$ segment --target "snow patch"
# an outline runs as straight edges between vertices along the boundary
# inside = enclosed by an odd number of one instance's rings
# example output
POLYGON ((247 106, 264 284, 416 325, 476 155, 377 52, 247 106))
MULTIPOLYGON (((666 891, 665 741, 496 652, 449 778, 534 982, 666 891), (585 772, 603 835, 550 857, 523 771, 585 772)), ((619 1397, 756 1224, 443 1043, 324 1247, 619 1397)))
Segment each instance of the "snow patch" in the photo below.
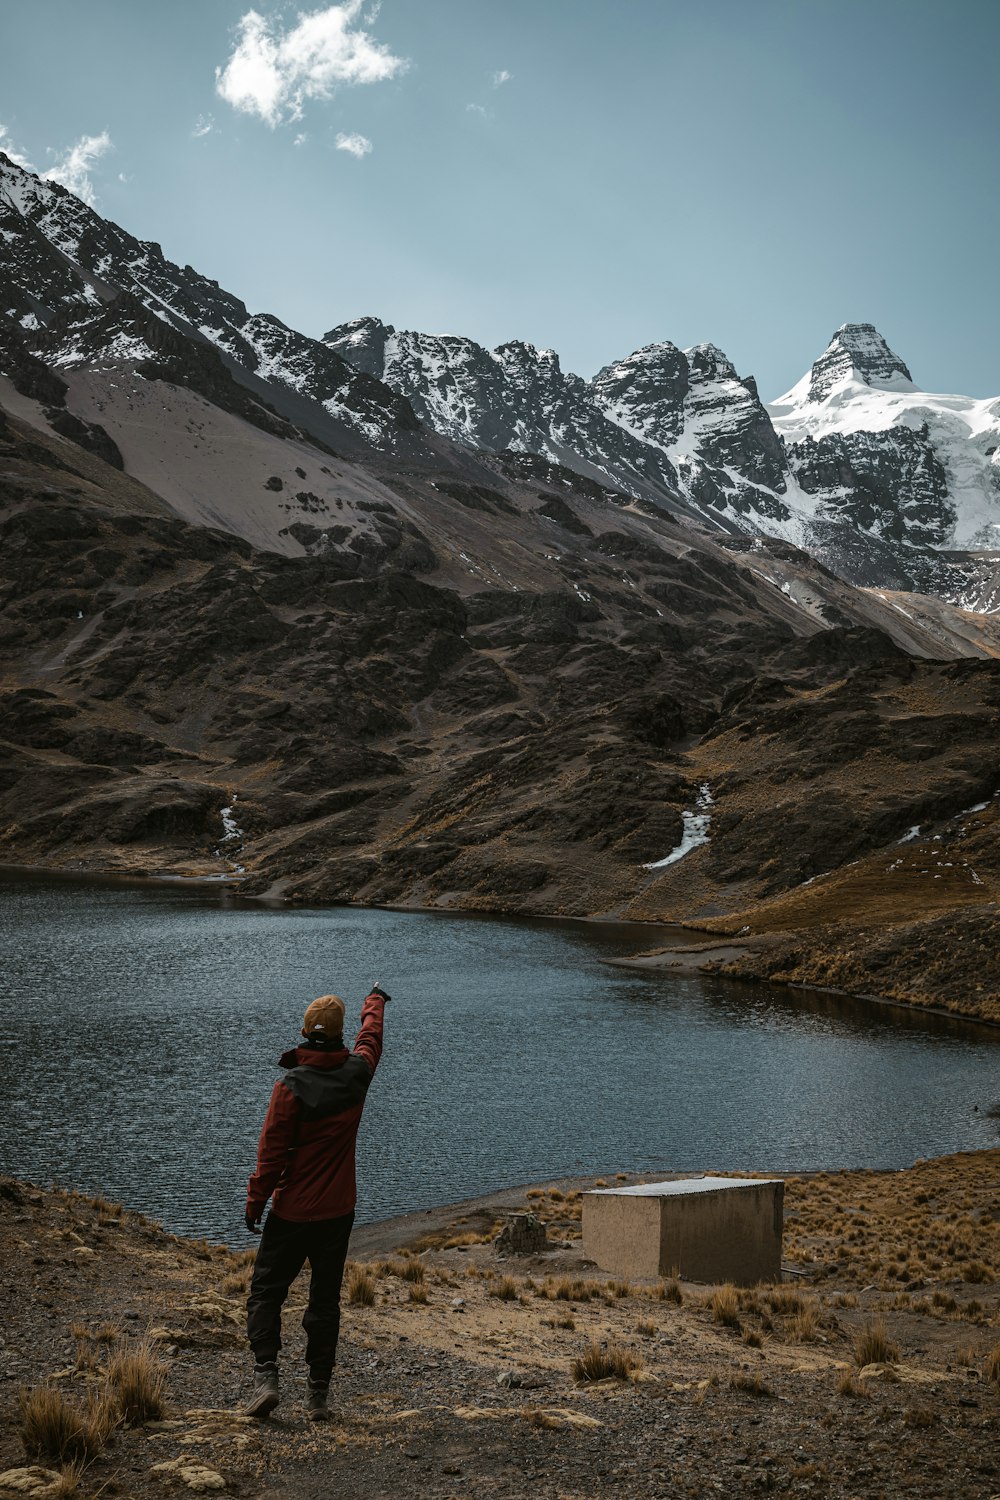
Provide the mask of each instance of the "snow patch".
POLYGON ((643 868, 652 870, 664 868, 678 862, 694 849, 709 843, 709 831, 714 800, 708 783, 701 783, 693 811, 682 812, 683 834, 681 842, 664 859, 644 865, 643 868))
POLYGON ((237 823, 235 815, 236 794, 234 792, 232 804, 222 808, 220 814, 223 827, 223 836, 218 847, 215 852, 217 856, 226 858, 235 872, 240 874, 245 873, 245 867, 229 858, 224 852, 224 845, 236 843, 237 847, 233 852, 238 852, 244 837, 243 831, 237 823))

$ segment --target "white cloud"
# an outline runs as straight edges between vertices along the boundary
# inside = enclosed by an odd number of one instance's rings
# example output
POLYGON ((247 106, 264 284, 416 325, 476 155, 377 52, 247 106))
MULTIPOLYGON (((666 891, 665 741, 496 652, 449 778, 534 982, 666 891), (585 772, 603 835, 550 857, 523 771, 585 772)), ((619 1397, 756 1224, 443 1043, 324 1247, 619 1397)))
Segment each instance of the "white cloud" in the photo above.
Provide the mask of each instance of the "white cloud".
POLYGON ((103 131, 99 136, 83 136, 50 168, 40 175, 45 179, 59 182, 92 208, 97 201, 90 173, 101 157, 114 147, 108 131, 103 131))
POLYGON ((214 116, 210 115, 200 115, 193 126, 191 133, 192 137, 197 138, 201 138, 206 136, 214 130, 215 126, 214 116))
POLYGON ((489 118, 489 111, 483 106, 477 103, 468 103, 466 106, 466 112, 470 112, 478 115, 483 118, 489 118))
POLYGON ((293 141, 293 146, 300 147, 308 141, 309 137, 307 132, 301 132, 296 135, 293 141))
POLYGON ((7 127, 0 123, 0 150, 16 165, 28 171, 34 171, 33 166, 20 150, 15 147, 7 127))
POLYGON ((339 132, 336 137, 336 149, 347 152, 360 159, 370 153, 373 148, 372 142, 365 136, 357 132, 349 133, 339 132))
POLYGON ((511 80, 512 75, 507 69, 502 69, 495 72, 492 77, 493 88, 498 88, 511 80))
POLYGON ((240 18, 234 49, 225 67, 216 69, 216 92, 235 109, 256 116, 273 128, 280 123, 301 119, 306 100, 330 98, 338 85, 371 84, 393 78, 407 67, 406 61, 395 56, 356 23, 361 19, 363 0, 346 0, 311 13, 301 12, 296 25, 283 33, 280 20, 249 10, 240 18))

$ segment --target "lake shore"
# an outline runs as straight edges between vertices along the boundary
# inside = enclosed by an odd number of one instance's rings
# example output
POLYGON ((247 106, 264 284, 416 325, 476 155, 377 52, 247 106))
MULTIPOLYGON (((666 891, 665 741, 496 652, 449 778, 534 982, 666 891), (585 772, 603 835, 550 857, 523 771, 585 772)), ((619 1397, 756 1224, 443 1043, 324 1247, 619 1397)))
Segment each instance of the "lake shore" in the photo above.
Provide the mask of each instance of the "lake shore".
POLYGON ((250 1376, 241 1326, 252 1253, 182 1239, 106 1200, 0 1180, 0 1279, 17 1287, 1 1351, 0 1478, 31 1461, 57 1475, 57 1461, 25 1455, 18 1439, 15 1390, 49 1381, 71 1407, 103 1388, 109 1354, 144 1342, 165 1374, 165 1409, 154 1421, 120 1430, 75 1482, 77 1495, 117 1494, 141 1499, 198 1487, 263 1500, 284 1496, 378 1500, 412 1491, 440 1500, 594 1497, 620 1491, 641 1500, 677 1494, 821 1493, 838 1499, 881 1500, 887 1495, 987 1497, 996 1492, 995 1424, 1000 1412, 1000 1302, 994 1277, 1000 1234, 993 1212, 1000 1149, 925 1161, 905 1170, 786 1176, 785 1285, 726 1291, 682 1281, 621 1283, 586 1259, 579 1237, 580 1186, 544 1183, 358 1229, 353 1238, 331 1424, 318 1428, 303 1419, 299 1317, 305 1284, 293 1286, 286 1323, 282 1405, 267 1424, 253 1424, 238 1413, 250 1376), (502 1258, 492 1240, 507 1214, 530 1209, 544 1222, 552 1248, 540 1256, 502 1258), (593 1343, 624 1355, 625 1378, 575 1379, 573 1364, 593 1343))
MULTIPOLYGON (((520 914, 487 906, 465 907, 413 901, 389 903, 291 901, 284 893, 287 881, 274 881, 258 892, 244 890, 245 875, 236 874, 159 872, 97 865, 77 868, 38 863, 32 864, 0 864, 0 876, 94 884, 182 887, 209 892, 225 891, 229 897, 255 905, 397 911, 437 915, 504 918, 521 916, 532 921, 577 922, 587 925, 671 935, 672 941, 663 946, 604 960, 613 966, 656 972, 709 975, 753 984, 762 980, 795 991, 842 997, 885 1009, 961 1020, 995 1030, 1000 1024, 1000 1005, 990 998, 956 998, 948 992, 927 996, 897 990, 887 981, 884 992, 867 987, 876 977, 861 964, 852 971, 856 985, 833 982, 843 972, 837 966, 856 931, 831 940, 829 936, 782 932, 720 934, 718 918, 711 922, 670 920, 610 912, 579 916, 560 912, 533 911, 520 914)), ((991 958, 986 971, 995 968, 995 958, 991 958)))

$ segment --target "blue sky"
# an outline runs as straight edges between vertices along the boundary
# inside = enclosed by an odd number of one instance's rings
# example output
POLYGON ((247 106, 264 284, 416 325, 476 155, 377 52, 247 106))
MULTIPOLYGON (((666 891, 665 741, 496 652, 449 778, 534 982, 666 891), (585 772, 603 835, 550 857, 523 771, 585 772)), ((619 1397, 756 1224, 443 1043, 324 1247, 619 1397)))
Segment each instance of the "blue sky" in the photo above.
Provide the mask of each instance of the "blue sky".
POLYGON ((317 334, 350 317, 372 312, 399 326, 466 334, 491 346, 513 337, 558 349, 565 367, 585 374, 655 339, 715 342, 773 398, 798 379, 841 321, 874 321, 925 388, 1000 395, 998 2, 990 0, 617 0, 347 0, 344 6, 259 4, 253 21, 243 0, 2 0, 0 21, 0 145, 91 190, 101 212, 304 332, 317 334))

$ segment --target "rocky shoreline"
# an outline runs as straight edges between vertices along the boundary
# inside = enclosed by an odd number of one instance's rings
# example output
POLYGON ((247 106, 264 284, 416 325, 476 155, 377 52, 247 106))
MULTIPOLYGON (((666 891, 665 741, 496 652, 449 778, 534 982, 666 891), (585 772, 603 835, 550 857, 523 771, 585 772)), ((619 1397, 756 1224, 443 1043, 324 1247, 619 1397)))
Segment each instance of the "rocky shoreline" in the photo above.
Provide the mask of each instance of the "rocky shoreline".
MULTIPOLYGON (((531 920, 576 921, 619 927, 676 928, 678 941, 631 955, 602 959, 608 966, 663 973, 711 975, 751 985, 761 982, 780 985, 788 990, 843 998, 890 1010, 924 1014, 984 1027, 991 1031, 1000 1025, 1000 1005, 968 1007, 960 1003, 894 996, 822 982, 822 978, 801 979, 782 973, 767 955, 781 954, 788 943, 788 934, 766 934, 720 941, 709 936, 706 927, 604 914, 578 917, 556 912, 531 911, 531 920), (682 935, 704 936, 704 942, 685 942, 682 935)), ((105 867, 69 867, 39 863, 28 865, 0 864, 0 877, 59 879, 70 881, 163 885, 183 884, 215 891, 221 887, 248 903, 287 904, 280 881, 262 891, 243 892, 240 875, 160 873, 105 867)), ((460 915, 512 915, 481 906, 473 908, 405 903, 324 902, 316 899, 308 904, 460 915)))

